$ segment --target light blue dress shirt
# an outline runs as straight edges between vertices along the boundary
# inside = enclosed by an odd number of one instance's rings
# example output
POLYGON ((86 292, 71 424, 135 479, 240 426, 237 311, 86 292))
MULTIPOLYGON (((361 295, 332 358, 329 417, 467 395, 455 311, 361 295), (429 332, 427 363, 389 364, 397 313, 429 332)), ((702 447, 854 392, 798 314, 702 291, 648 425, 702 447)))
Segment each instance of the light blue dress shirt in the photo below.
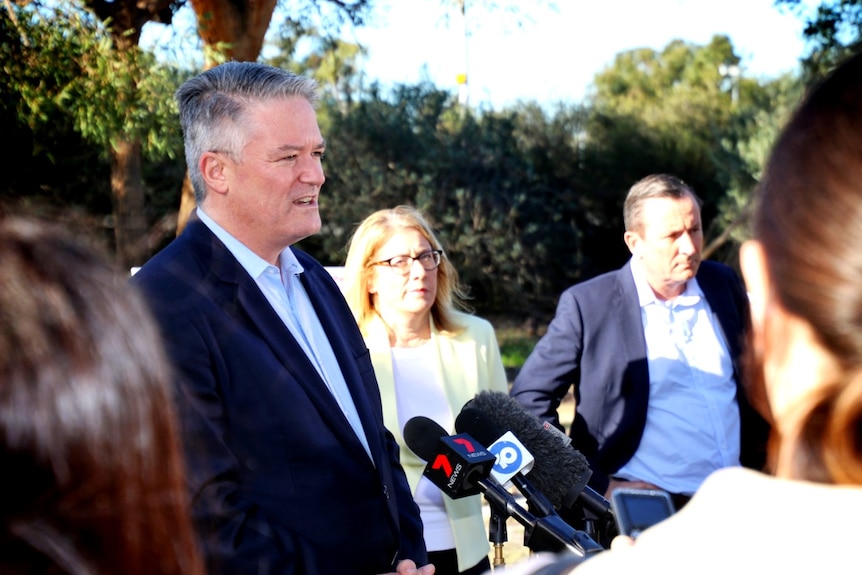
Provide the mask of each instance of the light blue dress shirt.
POLYGON ((693 494, 709 474, 720 468, 739 465, 740 447, 740 422, 732 360, 720 326, 695 278, 688 281, 684 292, 671 301, 659 300, 649 286, 641 269, 632 261, 632 270, 639 297, 646 344, 650 386, 646 425, 636 454, 614 475, 630 479, 638 479, 655 484, 673 493, 693 494))

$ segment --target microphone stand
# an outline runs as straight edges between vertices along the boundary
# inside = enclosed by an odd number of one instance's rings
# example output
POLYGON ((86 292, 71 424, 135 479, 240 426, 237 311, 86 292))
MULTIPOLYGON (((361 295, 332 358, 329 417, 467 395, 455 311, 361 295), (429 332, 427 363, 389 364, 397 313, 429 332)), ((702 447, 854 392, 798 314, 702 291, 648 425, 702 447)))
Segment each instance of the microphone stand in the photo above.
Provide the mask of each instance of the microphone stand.
POLYGON ((610 541, 619 533, 614 515, 608 503, 601 497, 594 493, 594 497, 585 497, 583 492, 587 489, 586 485, 577 485, 571 487, 564 496, 560 513, 564 520, 571 524, 581 528, 591 537, 598 542, 606 549, 610 549, 610 541))
POLYGON ((576 530, 565 522, 557 514, 544 517, 537 517, 516 503, 509 493, 495 481, 489 478, 480 478, 476 482, 480 487, 483 494, 492 506, 496 506, 508 515, 513 517, 525 527, 524 544, 533 551, 544 551, 559 552, 567 550, 577 556, 586 559, 589 554, 603 551, 602 547, 582 531, 576 530))
POLYGON ((506 524, 506 520, 508 516, 504 510, 499 508, 499 506, 489 500, 490 515, 489 522, 489 541, 493 543, 494 551, 494 557, 492 563, 494 567, 505 565, 505 559, 503 555, 503 544, 508 541, 506 524))

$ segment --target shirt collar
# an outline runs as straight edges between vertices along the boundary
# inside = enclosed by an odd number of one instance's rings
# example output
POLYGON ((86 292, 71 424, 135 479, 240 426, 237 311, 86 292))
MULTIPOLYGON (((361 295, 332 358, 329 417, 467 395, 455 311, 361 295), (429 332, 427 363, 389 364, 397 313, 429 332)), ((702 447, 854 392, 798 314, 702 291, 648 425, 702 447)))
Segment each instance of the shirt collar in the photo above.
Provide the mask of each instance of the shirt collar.
MULTIPOLYGON (((234 256, 252 278, 258 278, 271 264, 256 254, 243 243, 228 232, 202 210, 199 206, 196 213, 200 219, 226 247, 234 256)), ((281 253, 279 259, 282 276, 294 275, 302 273, 304 269, 288 245, 281 253)))

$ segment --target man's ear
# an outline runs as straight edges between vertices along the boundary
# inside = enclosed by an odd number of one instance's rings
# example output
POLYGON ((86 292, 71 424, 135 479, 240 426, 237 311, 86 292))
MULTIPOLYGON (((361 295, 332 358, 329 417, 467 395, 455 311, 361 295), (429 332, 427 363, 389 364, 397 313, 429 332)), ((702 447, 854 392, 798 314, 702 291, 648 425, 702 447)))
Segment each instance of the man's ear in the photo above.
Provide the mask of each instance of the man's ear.
POLYGON ((641 240, 637 233, 629 231, 624 232, 624 239, 625 243, 632 255, 639 256, 639 247, 641 240))
POLYGON ((752 320, 757 326, 762 326, 765 315, 770 286, 765 252, 761 243, 755 240, 748 240, 741 245, 739 253, 739 263, 749 297, 752 320))
POLYGON ((217 193, 225 193, 228 188, 228 172, 230 168, 227 164, 227 159, 224 154, 216 152, 206 152, 200 156, 199 164, 199 168, 208 189, 217 193))

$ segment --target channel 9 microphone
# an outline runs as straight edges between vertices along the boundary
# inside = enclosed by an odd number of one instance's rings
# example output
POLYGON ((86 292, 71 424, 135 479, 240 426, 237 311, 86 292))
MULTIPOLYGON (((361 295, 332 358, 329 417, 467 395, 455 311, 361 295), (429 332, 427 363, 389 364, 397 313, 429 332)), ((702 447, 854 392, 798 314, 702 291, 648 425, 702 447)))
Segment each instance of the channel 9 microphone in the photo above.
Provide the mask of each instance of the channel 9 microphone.
POLYGON ((490 474, 503 486, 514 485, 526 498, 530 511, 542 516, 557 515, 554 505, 524 476, 532 469, 535 459, 511 431, 502 432, 489 417, 477 409, 465 406, 456 418, 455 427, 459 433, 468 433, 484 444, 489 444, 488 450, 496 456, 497 460, 490 474))
POLYGON ((416 416, 406 422, 403 433, 406 444, 418 457, 426 461, 425 476, 446 494, 453 498, 482 493, 489 503, 524 526, 524 544, 533 551, 570 552, 579 557, 585 558, 594 552, 602 551, 602 547, 586 535, 567 524, 557 515, 538 517, 518 504, 512 495, 490 476, 496 458, 483 445, 466 433, 449 436, 443 427, 427 417, 416 416))
POLYGON ((616 533, 616 523, 609 503, 603 496, 586 484, 592 473, 584 456, 570 445, 570 439, 557 429, 527 412, 518 401, 503 392, 481 391, 461 409, 477 410, 487 416, 500 430, 511 431, 533 455, 535 462, 529 476, 535 488, 545 495, 554 507, 566 517, 582 512, 586 519, 599 522, 602 533, 590 532, 598 539, 602 540, 607 545, 616 533))

